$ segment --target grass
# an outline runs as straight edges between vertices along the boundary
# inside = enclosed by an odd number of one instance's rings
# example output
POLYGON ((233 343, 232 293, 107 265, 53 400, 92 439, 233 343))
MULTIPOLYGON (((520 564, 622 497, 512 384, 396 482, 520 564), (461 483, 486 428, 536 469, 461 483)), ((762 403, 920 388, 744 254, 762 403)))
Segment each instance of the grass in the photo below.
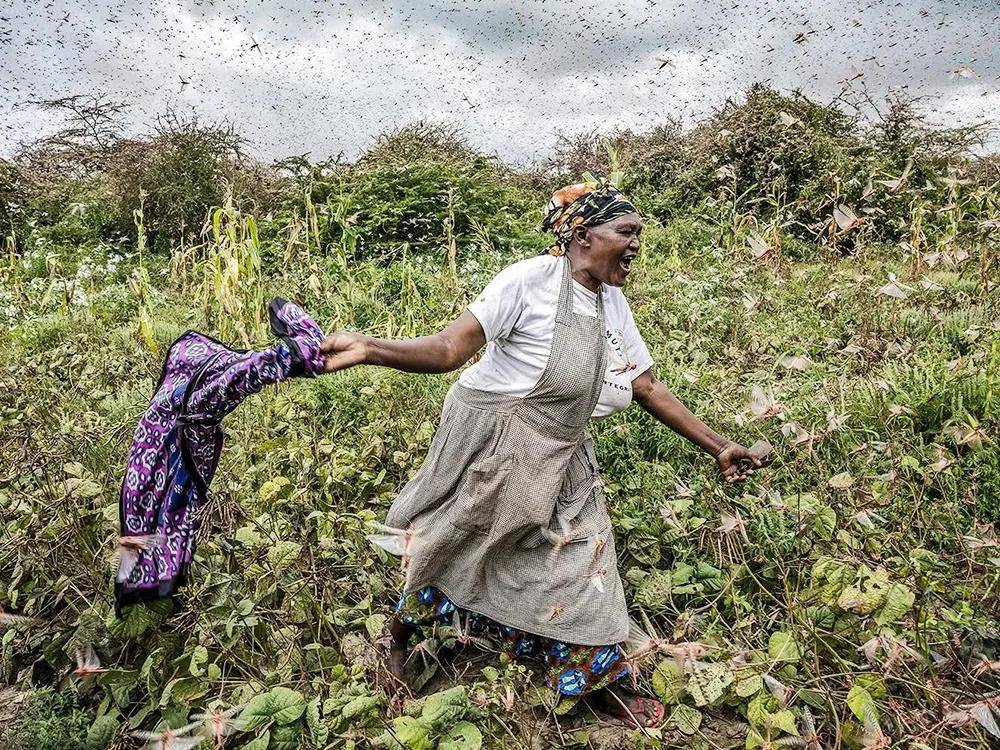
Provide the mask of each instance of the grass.
POLYGON ((579 707, 546 711, 552 699, 515 664, 475 660, 454 691, 453 662, 430 658, 455 640, 445 628, 426 647, 427 696, 399 713, 373 682, 372 644, 382 632, 402 581, 395 561, 365 541, 366 522, 379 519, 428 449, 447 388, 459 375, 423 376, 366 368, 273 388, 253 397, 226 421, 227 443, 203 523, 193 574, 176 608, 138 606, 121 622, 113 616, 111 561, 121 474, 132 428, 148 401, 166 346, 190 326, 242 345, 267 346, 263 303, 274 294, 299 299, 327 329, 348 328, 383 336, 415 336, 440 330, 502 266, 536 250, 509 237, 493 245, 486 225, 475 242, 449 235, 465 218, 427 229, 424 245, 375 241, 370 216, 354 238, 346 211, 327 213, 307 202, 302 212, 253 217, 228 204, 212 212, 202 240, 167 257, 94 237, 34 235, 38 249, 11 251, 3 262, 0 307, 10 321, 0 344, 0 606, 34 621, 0 624, 0 679, 23 690, 52 691, 60 707, 24 711, 5 728, 12 747, 54 748, 87 711, 88 747, 128 747, 127 731, 185 724, 200 708, 247 704, 229 748, 627 746, 797 746, 812 716, 824 746, 878 747, 883 736, 902 747, 986 747, 989 729, 968 712, 997 706, 1000 597, 1000 456, 995 443, 1000 417, 1000 289, 990 264, 996 245, 989 236, 945 237, 924 248, 949 257, 917 268, 908 249, 861 234, 852 251, 761 228, 752 215, 708 208, 653 221, 626 292, 662 380, 714 429, 748 445, 764 438, 777 448, 775 464, 742 487, 726 486, 707 457, 636 408, 592 425, 615 527, 619 564, 634 618, 669 642, 700 642, 707 651, 694 665, 662 654, 647 661, 639 684, 668 702, 668 725, 650 734, 611 733, 579 707), (86 682, 67 678, 76 650, 92 643, 109 671, 86 682), (755 261, 748 233, 782 240, 782 247, 755 261), (755 385, 777 404, 763 420, 751 408, 755 385), (883 293, 892 273, 905 285, 904 298, 883 293), (61 729, 37 729, 45 711, 61 729), (369 257, 356 251, 366 243, 383 248, 369 257))

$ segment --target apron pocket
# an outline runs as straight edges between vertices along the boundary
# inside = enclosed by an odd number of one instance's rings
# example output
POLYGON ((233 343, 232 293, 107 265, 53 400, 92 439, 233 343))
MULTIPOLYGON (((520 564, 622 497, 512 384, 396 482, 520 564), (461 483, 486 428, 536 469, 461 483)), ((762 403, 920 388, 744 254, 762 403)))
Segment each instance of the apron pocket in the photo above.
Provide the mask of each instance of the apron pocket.
POLYGON ((496 453, 468 466, 467 476, 460 489, 453 509, 449 514, 451 523, 457 528, 487 535, 492 528, 497 507, 501 504, 510 476, 511 458, 509 454, 496 453))
POLYGON ((531 548, 546 544, 553 544, 556 539, 561 538, 568 533, 568 538, 563 539, 563 544, 572 544, 591 540, 597 534, 603 533, 611 526, 611 520, 606 508, 600 476, 595 470, 588 473, 571 484, 572 490, 561 494, 557 499, 552 513, 552 517, 547 527, 534 529, 521 540, 520 547, 531 548))

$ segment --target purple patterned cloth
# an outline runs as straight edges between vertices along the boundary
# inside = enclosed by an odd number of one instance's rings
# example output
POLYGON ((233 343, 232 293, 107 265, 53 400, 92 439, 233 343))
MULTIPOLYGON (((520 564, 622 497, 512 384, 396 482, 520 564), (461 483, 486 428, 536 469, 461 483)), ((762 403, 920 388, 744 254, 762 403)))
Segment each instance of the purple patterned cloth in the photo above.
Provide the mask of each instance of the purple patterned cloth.
POLYGON ((246 398, 266 386, 295 377, 313 377, 323 371, 323 359, 319 346, 324 334, 299 306, 276 298, 269 307, 272 331, 283 342, 263 351, 233 350, 214 338, 191 330, 180 336, 169 348, 152 401, 136 426, 121 493, 119 554, 122 561, 115 587, 116 613, 120 616, 125 605, 173 595, 185 581, 193 557, 200 510, 206 501, 208 488, 215 472, 223 443, 220 421, 246 398))

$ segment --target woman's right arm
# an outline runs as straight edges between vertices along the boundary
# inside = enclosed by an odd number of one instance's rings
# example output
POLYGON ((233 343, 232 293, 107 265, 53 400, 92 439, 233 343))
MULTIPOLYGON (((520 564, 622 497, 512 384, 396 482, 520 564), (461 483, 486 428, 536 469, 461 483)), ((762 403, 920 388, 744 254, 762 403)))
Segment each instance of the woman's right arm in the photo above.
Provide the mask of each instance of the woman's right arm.
POLYGON ((324 339, 320 347, 325 356, 324 372, 330 373, 360 364, 367 364, 391 367, 405 372, 424 373, 443 373, 458 369, 486 344, 485 334, 479 320, 466 309, 460 317, 439 333, 412 339, 380 339, 356 333, 339 331, 324 339))

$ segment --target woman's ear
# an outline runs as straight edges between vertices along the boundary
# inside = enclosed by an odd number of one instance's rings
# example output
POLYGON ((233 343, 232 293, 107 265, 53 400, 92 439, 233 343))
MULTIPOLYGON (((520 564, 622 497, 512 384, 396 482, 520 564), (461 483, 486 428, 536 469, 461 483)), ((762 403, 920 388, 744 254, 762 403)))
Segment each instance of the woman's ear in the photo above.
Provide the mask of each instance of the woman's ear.
POLYGON ((578 226, 573 229, 573 239, 582 247, 586 248, 590 246, 589 231, 587 226, 578 226))

